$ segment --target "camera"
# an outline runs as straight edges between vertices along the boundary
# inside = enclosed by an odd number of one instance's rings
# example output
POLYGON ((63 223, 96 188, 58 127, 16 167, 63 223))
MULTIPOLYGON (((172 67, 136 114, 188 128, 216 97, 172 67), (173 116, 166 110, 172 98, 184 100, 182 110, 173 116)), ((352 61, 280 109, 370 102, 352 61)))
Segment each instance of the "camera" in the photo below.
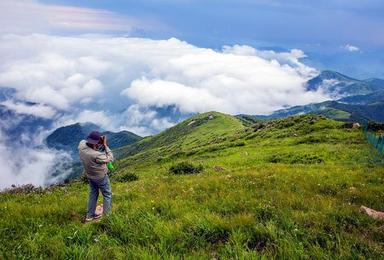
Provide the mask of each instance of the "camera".
POLYGON ((98 143, 101 150, 104 150, 105 149, 104 144, 105 136, 101 136, 99 140, 99 143, 98 143))

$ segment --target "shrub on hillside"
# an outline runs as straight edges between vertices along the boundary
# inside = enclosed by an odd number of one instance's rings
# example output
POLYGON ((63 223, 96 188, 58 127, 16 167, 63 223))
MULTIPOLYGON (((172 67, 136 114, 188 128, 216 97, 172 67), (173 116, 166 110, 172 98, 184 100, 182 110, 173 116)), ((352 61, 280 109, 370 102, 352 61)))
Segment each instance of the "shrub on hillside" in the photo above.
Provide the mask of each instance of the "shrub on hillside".
POLYGON ((117 181, 120 182, 129 182, 136 181, 140 178, 134 173, 126 173, 122 175, 118 175, 116 178, 117 181))
POLYGON ((44 192, 43 188, 39 187, 35 187, 34 185, 30 184, 26 184, 20 186, 12 185, 11 188, 6 189, 1 193, 16 194, 23 194, 38 193, 42 193, 44 192))
POLYGON ((169 170, 170 173, 178 175, 183 174, 193 174, 201 172, 203 170, 203 166, 201 165, 196 166, 190 163, 186 162, 182 162, 180 163, 179 163, 170 167, 169 170))
POLYGON ((276 154, 272 155, 267 158, 267 161, 273 163, 279 163, 298 164, 314 164, 323 163, 324 161, 322 158, 317 155, 311 154, 298 154, 282 153, 280 154, 276 154))
POLYGON ((330 135, 325 136, 327 135, 316 136, 312 135, 309 135, 298 139, 294 142, 295 146, 297 144, 309 144, 324 143, 328 142, 335 141, 335 138, 328 136, 330 135))
POLYGON ((347 123, 343 123, 341 126, 341 128, 350 129, 354 128, 353 127, 353 123, 351 122, 345 122, 347 123))
POLYGON ((252 124, 252 128, 254 132, 255 132, 265 127, 266 125, 266 123, 262 122, 256 122, 253 126, 252 124))
POLYGON ((368 130, 373 131, 384 131, 384 124, 375 122, 369 122, 368 126, 368 130))

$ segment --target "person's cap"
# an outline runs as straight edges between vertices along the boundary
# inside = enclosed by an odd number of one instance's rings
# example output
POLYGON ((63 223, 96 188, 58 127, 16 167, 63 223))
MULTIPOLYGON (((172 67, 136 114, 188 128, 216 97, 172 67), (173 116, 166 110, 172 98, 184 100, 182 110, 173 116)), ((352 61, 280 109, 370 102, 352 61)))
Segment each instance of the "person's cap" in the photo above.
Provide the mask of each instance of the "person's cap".
POLYGON ((101 134, 97 131, 92 131, 88 136, 86 140, 87 143, 92 144, 98 144, 101 137, 101 134))

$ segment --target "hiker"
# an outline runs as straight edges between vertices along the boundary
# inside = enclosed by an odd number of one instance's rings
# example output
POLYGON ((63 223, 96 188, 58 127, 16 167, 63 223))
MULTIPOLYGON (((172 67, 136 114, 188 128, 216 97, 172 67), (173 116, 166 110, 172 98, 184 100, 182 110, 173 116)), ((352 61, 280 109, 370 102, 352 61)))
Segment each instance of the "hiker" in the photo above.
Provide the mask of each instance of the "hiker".
POLYGON ((112 195, 108 173, 107 163, 111 162, 113 159, 113 155, 107 144, 107 137, 102 135, 96 131, 92 131, 85 140, 80 141, 78 148, 81 161, 85 170, 85 173, 88 180, 90 189, 89 194, 87 213, 86 217, 86 221, 90 221, 101 218, 102 214, 96 214, 95 211, 100 189, 103 196, 103 214, 106 214, 110 211, 112 195), (105 149, 102 153, 99 149, 105 149))

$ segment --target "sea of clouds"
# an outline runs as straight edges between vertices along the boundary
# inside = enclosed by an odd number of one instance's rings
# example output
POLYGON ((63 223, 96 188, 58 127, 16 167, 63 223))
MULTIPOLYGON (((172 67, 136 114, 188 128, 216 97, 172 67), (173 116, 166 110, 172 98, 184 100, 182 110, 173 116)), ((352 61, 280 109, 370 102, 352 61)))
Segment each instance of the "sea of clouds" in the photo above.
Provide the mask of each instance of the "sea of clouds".
MULTIPOLYGON (((53 120, 53 128, 77 122, 93 122, 108 130, 128 130, 144 136, 156 133, 177 123, 173 117, 157 110, 171 107, 182 115, 215 110, 231 114, 266 114, 285 107, 323 101, 329 98, 320 90, 316 92, 307 91, 305 83, 309 79, 317 75, 316 69, 307 66, 299 60, 306 55, 300 50, 295 49, 285 52, 258 50, 250 46, 225 46, 220 50, 198 47, 177 39, 158 40, 100 35, 58 36, 42 34, 16 35, 7 34, 0 37, 0 86, 14 88, 14 95, 0 104, 18 114, 30 115, 53 120)), ((24 147, 13 147, 3 140, 7 138, 0 135, 0 163, 8 166, 5 174, 6 182, 2 181, 0 188, 15 182, 42 185, 51 177, 49 172, 60 160, 60 153, 48 151, 43 145, 43 139, 31 147, 40 147, 23 154, 24 147), (41 169, 49 169, 42 173, 41 169)), ((36 133, 24 133, 33 139, 36 133)))

